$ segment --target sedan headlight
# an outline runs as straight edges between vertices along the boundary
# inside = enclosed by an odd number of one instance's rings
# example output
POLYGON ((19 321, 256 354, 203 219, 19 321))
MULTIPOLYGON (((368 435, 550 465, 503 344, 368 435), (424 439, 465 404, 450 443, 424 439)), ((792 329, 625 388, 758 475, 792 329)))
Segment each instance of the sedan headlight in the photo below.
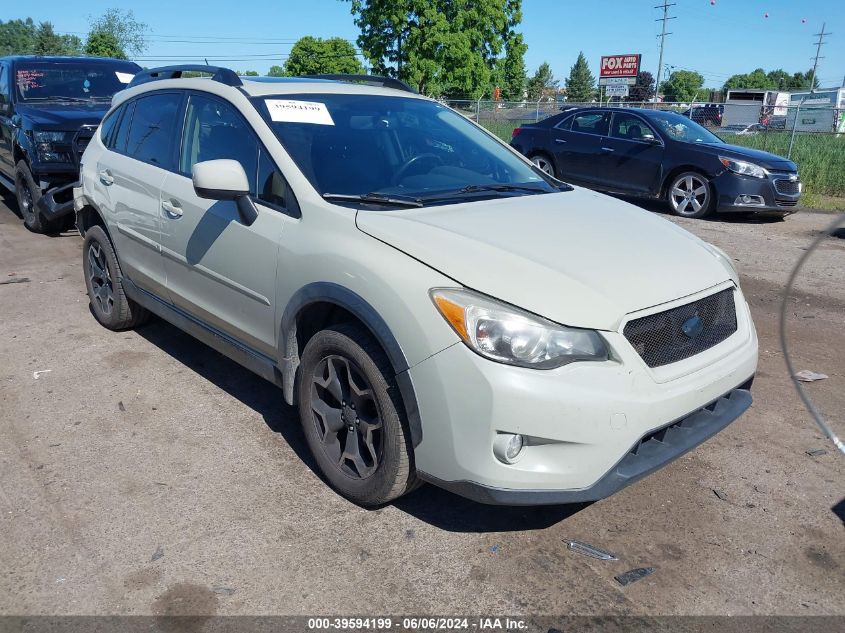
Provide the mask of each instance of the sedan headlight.
POLYGON ((722 164, 731 171, 738 174, 759 178, 766 178, 768 173, 765 169, 755 164, 726 157, 719 156, 719 159, 722 164))
POLYGON ((596 331, 566 327, 472 291, 440 288, 431 290, 430 295, 441 314, 470 349, 487 358, 502 363, 524 367, 542 369, 552 369, 578 360, 606 360, 608 356, 607 346, 596 331))

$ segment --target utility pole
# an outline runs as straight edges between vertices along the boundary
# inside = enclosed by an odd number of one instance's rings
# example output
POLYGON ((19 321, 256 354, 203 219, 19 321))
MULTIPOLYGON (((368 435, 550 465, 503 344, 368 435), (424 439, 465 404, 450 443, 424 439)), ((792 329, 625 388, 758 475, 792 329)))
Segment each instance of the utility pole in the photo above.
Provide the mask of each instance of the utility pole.
POLYGON ((662 21, 662 30, 660 36, 660 48, 654 100, 656 102, 658 98, 663 62, 665 39, 666 35, 672 35, 666 31, 668 20, 675 19, 675 16, 669 16, 668 13, 669 7, 675 6, 675 3, 669 3, 668 0, 664 0, 664 4, 655 6, 654 8, 663 8, 663 17, 654 21, 662 21))
POLYGON ((820 57, 821 48, 824 43, 824 36, 833 34, 831 33, 825 33, 825 28, 826 24, 824 22, 820 33, 814 35, 819 38, 817 43, 816 41, 817 48, 814 60, 814 64, 811 75, 810 86, 810 91, 812 92, 816 89, 814 87, 817 69, 819 59, 824 59, 824 57, 820 57))

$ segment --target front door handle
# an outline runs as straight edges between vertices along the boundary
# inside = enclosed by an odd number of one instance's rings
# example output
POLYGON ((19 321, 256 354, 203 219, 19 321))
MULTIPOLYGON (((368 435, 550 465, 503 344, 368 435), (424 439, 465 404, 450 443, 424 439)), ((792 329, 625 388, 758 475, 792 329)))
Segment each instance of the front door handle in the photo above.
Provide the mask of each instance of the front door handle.
POLYGON ((604 153, 613 153, 615 150, 612 148, 606 147, 602 147, 601 150, 604 153))
POLYGON ((183 211, 180 204, 176 200, 170 201, 165 200, 161 202, 161 207, 170 218, 175 219, 179 218, 183 215, 183 211))
POLYGON ((100 170, 98 176, 99 174, 99 179, 102 184, 108 186, 114 184, 114 179, 109 170, 100 170))
POLYGON ((567 141, 563 139, 557 138, 555 140, 556 143, 563 144, 567 143, 567 141))

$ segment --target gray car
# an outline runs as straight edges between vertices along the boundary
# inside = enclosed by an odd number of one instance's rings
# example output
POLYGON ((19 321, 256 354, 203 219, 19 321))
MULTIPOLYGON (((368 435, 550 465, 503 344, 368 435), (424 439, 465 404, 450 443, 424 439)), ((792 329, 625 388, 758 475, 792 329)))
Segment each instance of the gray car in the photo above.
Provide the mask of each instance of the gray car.
POLYGON ((83 268, 94 317, 112 331, 138 326, 153 312, 280 386, 287 402, 298 406, 306 440, 325 479, 344 496, 367 507, 389 502, 426 480, 481 502, 510 504, 566 503, 604 498, 693 448, 735 420, 751 404, 750 386, 757 363, 757 336, 730 257, 667 221, 621 201, 557 181, 467 118, 393 80, 365 77, 266 80, 241 78, 221 68, 179 67, 143 71, 120 93, 82 158, 81 185, 73 192, 79 230, 84 235, 83 268), (212 77, 182 78, 186 70, 207 71, 212 77))

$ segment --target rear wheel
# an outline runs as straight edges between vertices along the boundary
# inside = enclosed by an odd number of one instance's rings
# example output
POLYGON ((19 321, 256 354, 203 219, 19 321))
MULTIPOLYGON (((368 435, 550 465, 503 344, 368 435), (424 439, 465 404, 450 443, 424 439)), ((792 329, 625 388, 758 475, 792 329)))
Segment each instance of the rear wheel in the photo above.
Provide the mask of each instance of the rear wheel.
POLYGON ((354 324, 340 324, 319 332, 310 339, 302 355, 298 393, 298 402, 303 430, 310 449, 323 475, 339 493, 356 503, 366 506, 378 506, 399 497, 415 487, 417 482, 412 462, 412 448, 403 406, 389 361, 380 347, 364 327, 354 324))
POLYGON ((530 158, 533 164, 545 173, 553 177, 556 177, 555 169, 551 160, 544 154, 533 154, 530 158))
POLYGON ((126 296, 122 286, 123 276, 114 249, 108 236, 100 226, 94 225, 87 230, 83 246, 83 267, 86 285, 92 312, 98 322, 105 327, 112 330, 121 330, 135 327, 149 320, 149 312, 126 296))
POLYGON ((678 174, 670 183, 667 192, 667 200, 671 211, 678 216, 692 218, 703 218, 712 211, 713 203, 712 189, 707 178, 699 173, 690 171, 678 174))

